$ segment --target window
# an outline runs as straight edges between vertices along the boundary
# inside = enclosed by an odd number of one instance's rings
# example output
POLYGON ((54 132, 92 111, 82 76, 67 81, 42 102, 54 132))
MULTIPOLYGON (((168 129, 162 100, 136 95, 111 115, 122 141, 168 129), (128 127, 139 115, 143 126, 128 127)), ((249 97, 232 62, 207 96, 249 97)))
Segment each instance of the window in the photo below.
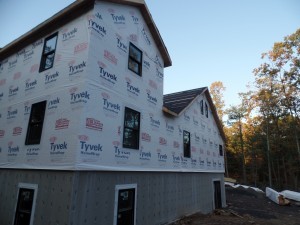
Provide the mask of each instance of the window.
POLYGON ((223 146, 221 145, 219 145, 219 155, 222 156, 223 156, 223 146))
POLYGON ((123 147, 128 148, 135 149, 139 149, 139 140, 140 120, 140 113, 132 109, 125 107, 124 125, 123 140, 123 147))
POLYGON ((113 225, 135 225, 136 223, 136 210, 137 188, 137 184, 125 184, 121 185, 116 185, 115 188, 115 198, 114 203, 115 201, 114 212, 114 218, 113 225))
POLYGON ((52 68, 54 63, 54 59, 56 47, 57 40, 58 36, 58 32, 56 33, 55 33, 45 39, 43 50, 41 60, 39 72, 52 68))
POLYGON ((202 99, 200 102, 200 110, 202 115, 204 115, 203 101, 202 99))
POLYGON ((16 208, 15 212, 14 225, 32 225, 33 223, 36 196, 37 194, 37 185, 33 184, 19 184, 18 192, 18 196, 16 208))
POLYGON ((27 133, 25 143, 25 145, 40 144, 44 119, 46 105, 46 101, 45 101, 37 103, 33 104, 32 103, 30 116, 28 124, 27 133))
POLYGON ((142 51, 137 48, 136 46, 131 43, 130 42, 129 49, 129 54, 128 65, 128 69, 129 69, 134 72, 140 76, 142 75, 142 51))
POLYGON ((205 115, 208 119, 208 106, 206 102, 205 105, 205 115))
POLYGON ((190 158, 191 157, 190 142, 190 132, 183 130, 183 139, 184 153, 184 157, 190 158))

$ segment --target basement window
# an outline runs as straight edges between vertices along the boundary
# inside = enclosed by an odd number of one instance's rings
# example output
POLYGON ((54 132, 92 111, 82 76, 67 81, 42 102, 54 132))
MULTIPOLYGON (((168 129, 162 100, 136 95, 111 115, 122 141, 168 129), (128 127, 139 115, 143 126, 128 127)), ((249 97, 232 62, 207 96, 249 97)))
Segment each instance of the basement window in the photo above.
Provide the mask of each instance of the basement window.
POLYGON ((42 55, 41 60, 39 72, 41 72, 49 69, 53 67, 57 41, 58 37, 58 32, 56 32, 45 39, 42 55))
POLYGON ((190 132, 183 130, 183 141, 184 153, 184 157, 190 158, 191 156, 190 141, 190 132))
POLYGON ((14 225, 32 225, 33 223, 35 207, 37 192, 38 185, 36 184, 28 184, 20 183, 18 186, 18 196, 14 220, 14 225))
POLYGON ((123 142, 123 147, 128 148, 135 149, 139 149, 140 123, 140 112, 138 112, 134 110, 127 107, 125 107, 124 123, 123 142))
POLYGON ((136 47, 136 46, 131 43, 130 42, 129 49, 129 54, 128 65, 128 69, 132 71, 137 74, 137 75, 142 76, 142 51, 136 47))
POLYGON ((48 101, 44 101, 33 104, 32 103, 30 117, 29 119, 26 137, 25 144, 26 145, 40 144, 41 137, 44 120, 46 106, 46 102, 48 101))

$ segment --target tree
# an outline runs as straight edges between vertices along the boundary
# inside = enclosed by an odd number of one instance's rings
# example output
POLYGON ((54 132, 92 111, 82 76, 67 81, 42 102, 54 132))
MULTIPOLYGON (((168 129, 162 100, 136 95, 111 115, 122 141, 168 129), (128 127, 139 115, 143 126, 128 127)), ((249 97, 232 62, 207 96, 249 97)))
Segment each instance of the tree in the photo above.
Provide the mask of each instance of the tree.
POLYGON ((243 129, 242 123, 242 119, 244 118, 246 110, 245 109, 242 105, 238 106, 231 106, 227 111, 228 116, 228 120, 229 124, 230 124, 234 123, 238 125, 238 133, 240 149, 241 157, 242 168, 243 176, 243 182, 246 183, 247 181, 246 176, 245 157, 244 145, 243 132, 242 127, 243 129))
POLYGON ((219 118, 223 125, 223 121, 224 111, 225 103, 223 99, 223 93, 226 89, 221 81, 215 81, 217 82, 213 82, 210 87, 210 93, 212 97, 213 102, 216 108, 219 118))

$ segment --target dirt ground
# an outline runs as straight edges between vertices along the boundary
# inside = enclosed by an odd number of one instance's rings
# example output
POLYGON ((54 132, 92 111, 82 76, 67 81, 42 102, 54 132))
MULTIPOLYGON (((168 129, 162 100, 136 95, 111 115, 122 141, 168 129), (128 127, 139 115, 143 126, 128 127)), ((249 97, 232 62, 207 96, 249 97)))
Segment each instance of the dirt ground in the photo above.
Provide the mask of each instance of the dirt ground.
POLYGON ((265 193, 259 193, 251 189, 245 189, 241 187, 235 189, 231 187, 226 187, 226 198, 228 207, 219 210, 215 210, 213 213, 206 215, 199 213, 184 218, 170 225, 251 225, 300 225, 300 206, 298 202, 293 202, 288 206, 280 206, 265 197, 265 193))

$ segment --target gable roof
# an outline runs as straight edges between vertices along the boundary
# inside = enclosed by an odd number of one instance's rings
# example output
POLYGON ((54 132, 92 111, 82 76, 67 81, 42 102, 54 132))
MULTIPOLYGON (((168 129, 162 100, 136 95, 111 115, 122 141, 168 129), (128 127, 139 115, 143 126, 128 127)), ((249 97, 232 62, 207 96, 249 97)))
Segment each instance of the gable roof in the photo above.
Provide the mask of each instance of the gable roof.
POLYGON ((34 28, 12 42, 0 49, 0 62, 6 58, 27 46, 57 30, 58 28, 71 21, 92 9, 93 9, 95 1, 102 1, 120 4, 126 5, 130 5, 139 8, 144 19, 163 59, 164 63, 164 67, 172 66, 172 61, 165 45, 155 24, 146 4, 144 0, 83 0, 76 0, 76 1, 60 11, 51 17, 34 28))
POLYGON ((207 99, 207 101, 210 107, 212 114, 217 125, 221 136, 224 141, 226 140, 225 134, 220 120, 219 119, 215 106, 210 95, 209 91, 207 87, 201 87, 203 88, 199 88, 185 91, 168 94, 164 95, 163 100, 163 110, 164 112, 177 117, 181 115, 186 110, 195 102, 198 96, 204 93, 207 99))

